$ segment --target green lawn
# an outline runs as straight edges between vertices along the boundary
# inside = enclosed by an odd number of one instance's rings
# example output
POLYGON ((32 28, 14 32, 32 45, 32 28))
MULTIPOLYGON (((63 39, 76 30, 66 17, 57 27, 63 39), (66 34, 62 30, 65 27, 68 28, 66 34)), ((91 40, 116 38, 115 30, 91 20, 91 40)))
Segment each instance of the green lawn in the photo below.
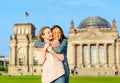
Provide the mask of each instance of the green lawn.
MULTIPOLYGON (((116 77, 118 76, 114 77, 83 77, 75 76, 71 76, 70 79, 70 83, 120 83, 120 77, 116 77)), ((0 76, 0 83, 41 83, 41 77, 39 76, 0 76)))

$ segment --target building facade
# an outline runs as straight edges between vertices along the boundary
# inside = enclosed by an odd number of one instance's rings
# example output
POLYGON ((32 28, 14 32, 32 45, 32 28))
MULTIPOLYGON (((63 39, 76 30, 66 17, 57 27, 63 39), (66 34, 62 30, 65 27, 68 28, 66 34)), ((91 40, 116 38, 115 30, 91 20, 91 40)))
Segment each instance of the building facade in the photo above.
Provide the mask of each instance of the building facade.
POLYGON ((74 74, 83 75, 98 75, 96 76, 103 75, 119 75, 120 69, 120 38, 118 34, 118 31, 116 26, 116 22, 114 19, 112 22, 112 26, 104 19, 100 17, 89 17, 85 19, 78 25, 77 29, 75 29, 73 20, 71 23, 70 32, 69 30, 68 45, 68 49, 67 54, 69 62, 70 69, 76 73, 74 74))
MULTIPOLYGON (((110 75, 119 75, 120 67, 120 39, 116 25, 116 21, 114 19, 111 26, 104 18, 98 17, 88 17, 81 22, 77 28, 74 27, 74 23, 72 20, 70 27, 70 29, 68 39, 68 46, 67 55, 70 68, 70 71, 78 75, 110 75)), ((9 62, 8 73, 11 75, 41 75, 42 70, 42 66, 38 65, 38 61, 34 59, 34 52, 35 48, 33 47, 33 43, 38 39, 35 35, 35 28, 33 24, 25 23, 27 24, 15 24, 14 27, 14 34, 11 36, 9 44, 10 50, 10 58, 9 62)))
POLYGON ((34 53, 34 49, 33 44, 36 39, 37 41, 37 37, 35 37, 35 26, 32 24, 26 23, 24 24, 15 24, 14 27, 14 33, 10 38, 9 44, 10 50, 10 58, 9 62, 8 73, 11 75, 37 75, 41 74, 41 66, 38 66, 38 62, 39 61, 35 60, 34 53))

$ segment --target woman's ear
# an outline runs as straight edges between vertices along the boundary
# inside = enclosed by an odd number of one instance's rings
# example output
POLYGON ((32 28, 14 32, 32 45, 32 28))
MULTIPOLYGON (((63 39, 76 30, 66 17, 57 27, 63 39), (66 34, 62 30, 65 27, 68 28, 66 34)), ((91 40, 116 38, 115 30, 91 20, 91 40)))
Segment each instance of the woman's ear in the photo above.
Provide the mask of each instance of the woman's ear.
POLYGON ((44 35, 42 35, 43 40, 44 39, 44 35))

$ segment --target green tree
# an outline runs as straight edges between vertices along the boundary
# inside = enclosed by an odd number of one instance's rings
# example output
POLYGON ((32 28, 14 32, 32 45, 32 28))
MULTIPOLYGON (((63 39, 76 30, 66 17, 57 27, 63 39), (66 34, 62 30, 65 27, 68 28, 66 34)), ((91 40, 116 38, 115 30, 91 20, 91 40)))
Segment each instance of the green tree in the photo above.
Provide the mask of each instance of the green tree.
POLYGON ((0 71, 5 71, 5 70, 4 66, 0 66, 0 71))

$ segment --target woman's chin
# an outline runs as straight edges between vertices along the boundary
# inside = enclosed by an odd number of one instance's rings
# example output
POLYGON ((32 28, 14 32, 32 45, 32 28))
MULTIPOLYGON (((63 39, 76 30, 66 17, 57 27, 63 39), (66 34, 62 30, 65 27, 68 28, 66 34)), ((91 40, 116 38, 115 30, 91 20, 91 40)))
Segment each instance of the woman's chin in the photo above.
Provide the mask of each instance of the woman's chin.
POLYGON ((54 38, 54 40, 59 40, 59 38, 54 38))

